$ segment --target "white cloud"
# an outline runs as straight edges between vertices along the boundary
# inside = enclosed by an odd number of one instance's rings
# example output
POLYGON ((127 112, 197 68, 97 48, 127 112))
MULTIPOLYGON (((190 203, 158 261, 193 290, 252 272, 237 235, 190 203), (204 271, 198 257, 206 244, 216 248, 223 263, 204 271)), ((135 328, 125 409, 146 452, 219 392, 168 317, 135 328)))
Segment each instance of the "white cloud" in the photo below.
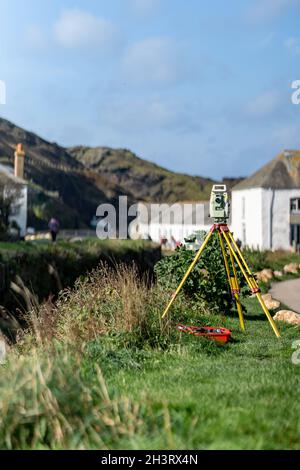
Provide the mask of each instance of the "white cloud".
POLYGON ((123 74, 127 80, 135 84, 155 83, 158 84, 169 84, 177 80, 180 76, 182 72, 182 61, 178 55, 178 51, 172 41, 166 38, 154 37, 145 39, 130 46, 127 50, 123 59, 123 74))
POLYGON ((249 21, 253 23, 257 23, 261 22, 270 21, 275 19, 281 15, 290 8, 295 6, 299 6, 300 2, 299 0, 256 0, 252 6, 248 10, 246 16, 249 21))
POLYGON ((282 98, 279 92, 274 90, 272 90, 261 94, 247 104, 245 108, 245 114, 250 117, 259 118, 268 116, 275 112, 281 106, 282 102, 282 98))
POLYGON ((100 17, 97 17, 85 11, 76 8, 74 9, 64 10, 54 25, 54 35, 58 43, 65 47, 72 48, 100 48, 105 49, 110 48, 115 44, 117 37, 117 32, 115 26, 109 21, 100 17))
POLYGON ((132 7, 138 14, 146 15, 150 13, 152 13, 160 6, 161 2, 161 0, 129 0, 132 7))
POLYGON ((284 42, 285 47, 294 55, 300 55, 300 38, 290 37, 284 42))

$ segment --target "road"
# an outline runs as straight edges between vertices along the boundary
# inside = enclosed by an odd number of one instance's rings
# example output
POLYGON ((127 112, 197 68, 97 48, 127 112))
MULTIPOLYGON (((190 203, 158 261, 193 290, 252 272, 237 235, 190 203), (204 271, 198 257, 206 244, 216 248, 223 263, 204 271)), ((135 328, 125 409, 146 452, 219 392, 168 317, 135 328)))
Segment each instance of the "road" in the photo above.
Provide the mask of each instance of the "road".
POLYGON ((284 281, 273 284, 270 292, 273 298, 288 306, 289 308, 298 313, 300 313, 300 278, 284 281))

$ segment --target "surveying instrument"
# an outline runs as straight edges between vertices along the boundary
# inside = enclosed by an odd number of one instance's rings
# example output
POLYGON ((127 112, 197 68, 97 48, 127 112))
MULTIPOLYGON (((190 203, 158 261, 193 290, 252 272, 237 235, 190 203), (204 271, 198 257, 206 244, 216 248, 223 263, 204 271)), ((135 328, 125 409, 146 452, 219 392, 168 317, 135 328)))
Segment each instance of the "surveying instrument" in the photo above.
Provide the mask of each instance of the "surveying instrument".
POLYGON ((209 241, 213 234, 217 232, 225 267, 229 285, 231 291, 232 297, 237 309, 241 329, 245 332, 245 322, 240 297, 240 289, 235 262, 243 275, 253 295, 255 294, 277 338, 279 338, 280 334, 274 321, 262 297, 261 292, 255 277, 245 260, 240 249, 228 227, 227 222, 229 218, 229 200, 226 185, 214 185, 212 189, 210 200, 210 217, 213 219, 214 223, 203 242, 194 259, 172 297, 163 314, 162 319, 166 316, 192 271, 199 260, 209 241))

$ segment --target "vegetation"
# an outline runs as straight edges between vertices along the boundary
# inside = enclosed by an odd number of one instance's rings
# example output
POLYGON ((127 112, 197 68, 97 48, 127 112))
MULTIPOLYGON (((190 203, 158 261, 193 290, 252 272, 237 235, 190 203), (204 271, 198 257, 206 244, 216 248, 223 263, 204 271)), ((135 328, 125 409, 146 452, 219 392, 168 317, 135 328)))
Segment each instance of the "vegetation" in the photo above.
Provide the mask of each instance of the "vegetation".
POLYGON ((221 316, 204 315, 197 300, 178 298, 169 318, 162 323, 161 314, 171 292, 169 288, 158 284, 149 287, 137 274, 136 270, 120 266, 116 272, 104 265, 84 279, 78 280, 73 290, 62 292, 56 304, 49 302, 31 311, 29 330, 19 337, 18 343, 10 352, 7 363, 1 368, 0 383, 0 447, 4 449, 97 449, 175 449, 297 449, 300 437, 298 388, 300 368, 291 362, 292 342, 299 337, 299 328, 280 325, 282 338, 277 340, 253 298, 247 299, 246 334, 241 333, 236 316, 227 311, 221 316), (178 322, 204 325, 212 323, 232 328, 233 339, 229 344, 223 345, 178 332, 175 327, 178 322))
MULTIPOLYGON (((104 261, 114 266, 121 262, 130 265, 134 262, 142 275, 146 273, 152 278, 154 265, 160 258, 160 247, 145 241, 131 241, 107 240, 101 241, 95 238, 77 242, 69 242, 61 241, 54 244, 46 242, 42 243, 35 242, 5 243, 0 244, 0 266, 1 272, 0 295, 0 304, 10 311, 15 311, 18 307, 21 317, 23 311, 29 308, 26 294, 24 297, 24 286, 36 295, 40 301, 52 295, 56 295, 63 288, 73 286, 76 279, 96 267, 100 261, 104 261)), ((0 325, 4 323, 0 317, 0 325)), ((9 321, 6 328, 10 328, 9 321)))
MULTIPOLYGON (((261 251, 249 249, 243 250, 245 257, 252 269, 256 272, 266 268, 272 269, 273 271, 277 270, 282 271, 285 265, 291 263, 296 263, 300 265, 300 253, 294 253, 282 250, 274 251, 261 251)), ((290 274, 284 277, 292 277, 296 275, 290 274)))
MULTIPOLYGON (((217 233, 214 233, 202 256, 183 287, 182 292, 190 298, 196 299, 203 304, 203 310, 207 309, 212 313, 222 313, 228 311, 232 302, 232 297, 229 286, 223 258, 217 233)), ((178 285, 191 264, 195 256, 195 252, 187 249, 183 246, 177 248, 175 255, 166 257, 156 264, 155 271, 158 281, 167 286, 175 290, 178 285)), ((243 278, 239 276, 240 286, 246 285, 243 278)), ((206 231, 201 231, 202 242, 206 234, 206 231)), ((229 258, 228 248, 225 247, 228 258, 229 258)))
POLYGON ((114 179, 119 186, 123 188, 126 194, 130 195, 136 201, 141 200, 155 202, 168 202, 172 203, 181 200, 208 200, 213 182, 210 178, 194 177, 170 171, 150 162, 143 160, 127 149, 116 149, 97 147, 98 148, 82 147, 75 147, 69 149, 70 154, 86 167, 98 172, 109 179, 114 179))

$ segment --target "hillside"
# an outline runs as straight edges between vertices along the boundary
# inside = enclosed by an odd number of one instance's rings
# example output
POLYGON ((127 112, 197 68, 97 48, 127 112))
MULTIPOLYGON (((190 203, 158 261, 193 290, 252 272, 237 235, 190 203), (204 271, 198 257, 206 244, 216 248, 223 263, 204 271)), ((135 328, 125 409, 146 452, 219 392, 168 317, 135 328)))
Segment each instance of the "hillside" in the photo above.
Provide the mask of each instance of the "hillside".
POLYGON ((208 178, 193 176, 172 172, 153 163, 144 160, 138 157, 130 151, 126 149, 113 149, 102 147, 93 148, 87 147, 74 147, 68 149, 69 153, 81 164, 103 175, 108 179, 121 186, 127 193, 131 193, 136 200, 140 200, 160 202, 174 202, 180 200, 200 200, 207 199, 210 193, 211 186, 215 182, 208 178))
MULTIPOLYGON (((198 176, 191 176, 170 171, 150 162, 143 160, 127 149, 113 149, 102 147, 91 148, 82 146, 69 148, 65 148, 55 143, 49 142, 32 133, 25 130, 4 119, 0 118, 0 163, 13 166, 13 156, 16 143, 22 143, 26 151, 25 176, 29 183, 29 224, 38 228, 45 228, 50 217, 54 215, 60 218, 63 228, 78 228, 88 226, 96 211, 97 206, 104 202, 116 203, 118 195, 127 195, 130 203, 138 201, 169 202, 188 200, 207 200, 214 180, 198 176)), ((225 181, 230 187, 241 180, 232 178, 225 181)))
POLYGON ((0 118, 0 163, 13 166, 13 156, 16 144, 19 142, 23 144, 26 152, 25 173, 26 179, 29 183, 29 224, 39 228, 45 228, 50 217, 55 214, 61 221, 64 228, 76 228, 88 226, 99 204, 108 201, 115 202, 117 197, 125 192, 117 185, 112 183, 103 176, 85 169, 83 165, 72 157, 67 150, 55 143, 50 143, 34 134, 14 125, 8 121, 0 118))

